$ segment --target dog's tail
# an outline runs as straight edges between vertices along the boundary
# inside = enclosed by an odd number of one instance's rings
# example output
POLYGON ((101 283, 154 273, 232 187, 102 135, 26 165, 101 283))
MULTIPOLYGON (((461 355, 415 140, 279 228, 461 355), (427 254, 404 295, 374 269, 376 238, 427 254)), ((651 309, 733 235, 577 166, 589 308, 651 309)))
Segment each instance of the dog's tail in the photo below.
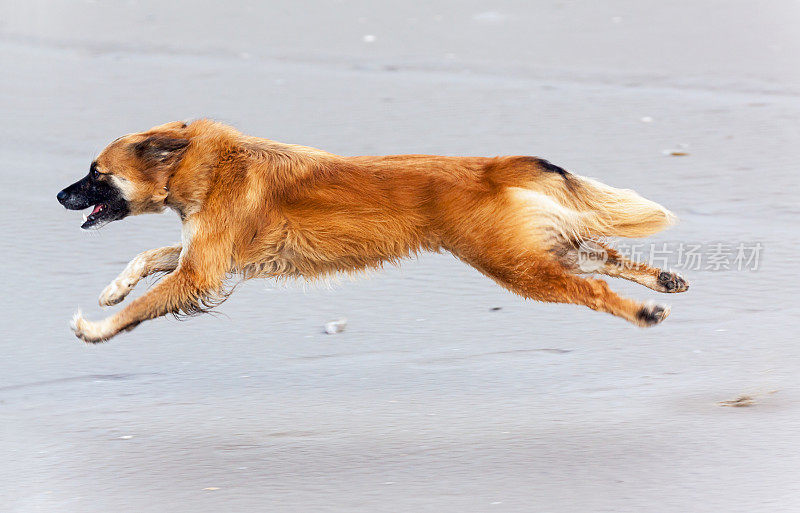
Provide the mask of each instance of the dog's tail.
POLYGON ((563 209, 553 206, 557 212, 555 224, 566 235, 577 237, 612 236, 636 238, 649 236, 668 227, 677 221, 676 216, 664 207, 641 196, 632 190, 614 188, 593 179, 573 174, 545 160, 534 157, 509 157, 499 160, 491 170, 490 179, 497 184, 520 187, 546 196, 557 202, 563 209))
POLYGON ((580 225, 578 231, 591 236, 613 236, 634 238, 647 237, 676 223, 677 217, 671 212, 659 204, 644 198, 631 189, 617 189, 590 178, 569 174, 563 178, 564 195, 570 195, 566 198, 581 214, 577 220, 580 225))

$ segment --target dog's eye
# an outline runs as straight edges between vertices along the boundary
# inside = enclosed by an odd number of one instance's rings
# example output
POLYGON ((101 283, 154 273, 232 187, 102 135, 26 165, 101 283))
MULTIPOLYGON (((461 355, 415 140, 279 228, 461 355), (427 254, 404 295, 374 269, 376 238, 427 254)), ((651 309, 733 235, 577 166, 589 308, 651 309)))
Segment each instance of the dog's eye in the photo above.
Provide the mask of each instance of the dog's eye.
POLYGON ((90 176, 94 179, 98 178, 100 174, 97 168, 97 164, 93 162, 90 168, 90 176))

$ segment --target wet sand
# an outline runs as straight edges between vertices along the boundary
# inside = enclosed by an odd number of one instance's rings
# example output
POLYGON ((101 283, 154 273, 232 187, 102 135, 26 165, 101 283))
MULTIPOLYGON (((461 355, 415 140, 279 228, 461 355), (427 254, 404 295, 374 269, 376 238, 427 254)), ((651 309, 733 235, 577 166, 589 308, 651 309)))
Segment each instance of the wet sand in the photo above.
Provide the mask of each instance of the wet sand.
POLYGON ((0 510, 15 512, 269 511, 292 512, 506 511, 791 512, 800 510, 800 436, 796 285, 800 90, 797 2, 606 2, 604 7, 559 2, 447 3, 438 0, 421 6, 376 7, 372 2, 319 2, 290 6, 133 2, 116 4, 59 2, 8 3, 0 27, 0 162, 4 302, 0 336, 0 510), (93 320, 108 313, 95 306, 99 292, 137 252, 179 240, 179 222, 173 214, 127 219, 93 234, 79 231, 80 214, 66 211, 55 202, 56 191, 86 173, 90 160, 109 140, 168 120, 212 116, 256 135, 346 154, 431 153, 461 155, 532 154, 616 186, 630 187, 676 211, 682 222, 653 241, 764 245, 758 271, 683 270, 693 286, 687 294, 667 296, 617 280, 611 286, 629 296, 671 303, 673 315, 662 325, 647 331, 577 306, 525 303, 448 255, 427 255, 360 281, 343 280, 329 288, 246 282, 215 316, 150 322, 101 346, 85 346, 71 335, 66 323, 78 306, 93 320), (344 333, 324 335, 325 322, 348 317, 344 333), (749 407, 719 404, 751 396, 749 407), (662 154, 671 147, 690 153, 682 158, 662 154))

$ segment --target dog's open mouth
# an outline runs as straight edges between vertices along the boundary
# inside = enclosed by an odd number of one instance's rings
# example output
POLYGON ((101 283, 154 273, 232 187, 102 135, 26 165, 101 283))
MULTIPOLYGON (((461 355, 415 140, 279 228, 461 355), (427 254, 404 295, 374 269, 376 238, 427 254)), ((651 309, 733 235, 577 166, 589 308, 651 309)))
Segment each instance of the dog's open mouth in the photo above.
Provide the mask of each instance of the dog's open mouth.
POLYGON ((99 203, 94 206, 90 214, 84 215, 83 220, 84 222, 81 226, 82 229, 88 229, 93 227, 102 221, 107 217, 112 217, 108 215, 110 211, 107 203, 99 203))

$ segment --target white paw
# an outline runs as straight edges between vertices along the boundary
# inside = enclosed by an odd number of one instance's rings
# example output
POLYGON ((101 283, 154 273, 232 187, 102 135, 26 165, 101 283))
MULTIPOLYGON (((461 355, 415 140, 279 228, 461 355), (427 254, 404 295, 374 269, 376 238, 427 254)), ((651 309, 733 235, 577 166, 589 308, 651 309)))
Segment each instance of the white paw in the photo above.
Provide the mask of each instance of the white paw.
POLYGON ((117 279, 108 285, 101 293, 99 300, 100 306, 112 306, 122 301, 132 290, 135 285, 134 281, 130 279, 121 280, 117 279))
POLYGON ((83 318, 82 313, 79 309, 74 315, 70 323, 70 327, 77 337, 82 340, 89 343, 96 343, 103 342, 111 338, 114 334, 107 331, 107 321, 93 322, 89 321, 83 318))

